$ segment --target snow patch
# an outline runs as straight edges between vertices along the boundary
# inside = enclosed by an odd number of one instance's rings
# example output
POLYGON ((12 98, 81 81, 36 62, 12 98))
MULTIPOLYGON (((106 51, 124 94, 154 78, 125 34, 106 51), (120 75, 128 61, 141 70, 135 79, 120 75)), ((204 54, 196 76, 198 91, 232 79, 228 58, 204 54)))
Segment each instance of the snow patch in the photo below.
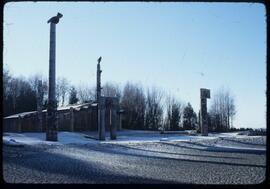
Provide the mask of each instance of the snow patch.
POLYGON ((86 139, 83 134, 79 133, 65 132, 58 132, 58 141, 56 142, 46 141, 46 133, 6 133, 8 134, 7 136, 3 136, 3 141, 5 141, 4 145, 5 144, 9 144, 11 142, 7 142, 13 140, 14 140, 19 144, 33 145, 40 144, 57 145, 70 144, 84 144, 96 142, 95 140, 90 139, 86 139))
POLYGON ((3 139, 3 143, 4 145, 13 146, 24 146, 22 144, 13 139, 8 139, 10 140, 6 139, 3 139))
POLYGON ((252 151, 266 151, 266 149, 264 148, 251 148, 236 146, 229 146, 219 145, 215 145, 214 147, 223 149, 224 150, 228 149, 229 150, 235 150, 233 149, 237 150, 252 151))

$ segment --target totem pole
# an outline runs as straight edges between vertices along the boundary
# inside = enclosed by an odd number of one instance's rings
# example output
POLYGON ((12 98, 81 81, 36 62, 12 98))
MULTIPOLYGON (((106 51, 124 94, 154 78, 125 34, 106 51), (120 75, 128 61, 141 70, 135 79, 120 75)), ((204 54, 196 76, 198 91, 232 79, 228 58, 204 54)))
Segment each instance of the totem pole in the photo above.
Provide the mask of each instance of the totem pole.
POLYGON ((47 141, 56 141, 58 140, 57 135, 57 104, 55 94, 55 62, 56 56, 55 58, 56 44, 56 25, 59 21, 59 20, 63 15, 59 13, 55 16, 49 19, 47 23, 50 23, 50 40, 49 61, 49 91, 48 100, 47 117, 46 138, 47 141))
POLYGON ((98 136, 99 140, 105 140, 105 98, 103 97, 101 97, 101 74, 102 70, 100 68, 100 64, 102 57, 99 57, 97 67, 97 78, 96 95, 96 99, 98 106, 98 110, 97 108, 98 114, 98 136))
POLYGON ((205 89, 201 88, 200 91, 201 104, 200 115, 200 122, 201 134, 204 136, 208 136, 208 126, 207 119, 208 121, 207 116, 207 98, 210 98, 210 91, 209 89, 205 89))

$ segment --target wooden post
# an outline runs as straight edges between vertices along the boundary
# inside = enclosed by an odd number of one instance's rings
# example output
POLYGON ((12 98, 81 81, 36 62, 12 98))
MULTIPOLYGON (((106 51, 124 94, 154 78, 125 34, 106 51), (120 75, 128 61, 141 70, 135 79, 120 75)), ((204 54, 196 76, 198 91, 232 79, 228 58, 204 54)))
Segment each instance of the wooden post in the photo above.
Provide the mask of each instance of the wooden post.
POLYGON ((117 108, 118 99, 116 98, 112 98, 112 100, 110 112, 111 112, 110 115, 111 119, 110 123, 111 122, 110 129, 111 133, 110 131, 110 138, 113 140, 117 139, 116 138, 117 122, 117 110, 118 106, 117 108))
POLYGON ((117 128, 118 132, 120 130, 122 130, 122 123, 124 110, 120 109, 119 102, 118 100, 118 113, 117 111, 118 115, 118 119, 117 128))
POLYGON ((20 115, 18 117, 18 132, 22 132, 22 119, 20 115))
POLYGON ((118 130, 122 130, 122 114, 120 112, 119 117, 119 126, 118 130))
POLYGON ((74 110, 72 106, 70 109, 70 131, 73 132, 74 130, 74 110))
POLYGON ((105 97, 100 97, 98 107, 98 128, 99 140, 105 140, 105 109, 106 111, 105 106, 105 97))

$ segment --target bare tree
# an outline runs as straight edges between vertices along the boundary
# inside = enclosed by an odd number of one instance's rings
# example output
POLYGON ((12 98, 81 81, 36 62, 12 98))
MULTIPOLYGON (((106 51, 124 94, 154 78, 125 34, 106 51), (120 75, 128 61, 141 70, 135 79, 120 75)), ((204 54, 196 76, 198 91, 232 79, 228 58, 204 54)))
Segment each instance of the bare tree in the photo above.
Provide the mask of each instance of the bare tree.
POLYGON ((38 88, 38 83, 40 79, 41 81, 43 77, 42 74, 35 74, 33 75, 28 78, 29 83, 31 86, 32 90, 37 92, 38 88))
POLYGON ((162 128, 163 118, 163 108, 162 101, 164 96, 164 92, 158 88, 152 87, 150 90, 149 87, 147 91, 146 106, 146 113, 145 124, 148 129, 156 130, 162 128))
POLYGON ((42 84, 43 99, 43 107, 44 105, 43 109, 47 109, 48 95, 48 80, 47 79, 43 79, 42 84))
POLYGON ((10 114, 14 113, 15 108, 16 104, 16 97, 18 92, 16 89, 15 94, 14 91, 11 89, 14 88, 14 83, 16 87, 18 85, 13 81, 15 81, 10 73, 6 65, 4 68, 3 66, 3 110, 4 116, 10 115, 10 114))
POLYGON ((10 84, 12 77, 9 70, 8 69, 4 67, 3 70, 3 98, 4 100, 7 99, 8 95, 10 92, 10 84))
POLYGON ((224 89, 222 86, 215 94, 212 100, 212 104, 210 110, 210 118, 212 127, 218 131, 229 130, 232 126, 234 118, 234 117, 236 113, 234 98, 231 94, 229 89, 224 89))
POLYGON ((180 129, 183 113, 183 105, 180 101, 176 100, 176 98, 170 95, 169 94, 166 98, 166 113, 164 123, 164 129, 169 130, 178 130, 180 129))
POLYGON ((138 84, 128 83, 124 87, 123 91, 123 95, 121 99, 121 108, 123 108, 125 112, 124 115, 123 126, 124 128, 135 129, 145 129, 144 120, 145 118, 146 98, 144 94, 142 86, 138 84))
POLYGON ((36 92, 37 95, 41 95, 42 97, 42 103, 43 105, 47 103, 48 99, 48 79, 41 74, 35 74, 31 76, 30 76, 28 80, 30 85, 31 85, 32 90, 36 92), (40 90, 40 93, 42 93, 42 94, 38 94, 38 83, 40 79, 42 82, 42 86, 40 90))
POLYGON ((119 85, 114 83, 108 82, 106 82, 102 87, 102 95, 105 96, 114 97, 118 97, 120 100, 121 96, 121 91, 119 85))
POLYGON ((21 84, 22 83, 20 79, 16 78, 12 78, 10 84, 10 91, 12 98, 13 111, 15 111, 16 107, 17 97, 18 97, 20 92, 21 84))
POLYGON ((68 93, 68 91, 70 87, 69 82, 66 78, 62 77, 60 77, 57 79, 57 83, 58 95, 57 94, 58 98, 61 98, 61 106, 64 106, 66 97, 68 93))
POLYGON ((80 102, 83 103, 91 101, 94 101, 95 97, 95 87, 91 87, 88 85, 84 84, 80 84, 79 86, 78 84, 77 91, 78 97, 80 102))
POLYGON ((60 101, 60 80, 58 77, 56 81, 55 92, 55 98, 57 105, 57 107, 59 107, 60 101))
POLYGON ((231 95, 229 90, 225 91, 225 103, 226 119, 227 117, 226 122, 227 128, 229 129, 233 126, 233 122, 235 114, 236 114, 235 104, 234 100, 235 101, 233 96, 231 95))
POLYGON ((30 76, 28 80, 31 87, 33 91, 35 91, 38 102, 37 106, 39 110, 41 108, 42 110, 42 106, 44 98, 44 94, 48 92, 44 90, 47 90, 47 87, 43 86, 47 84, 42 81, 44 77, 43 78, 42 74, 36 74, 31 76, 30 76), (39 82, 41 82, 41 85, 39 89, 39 86, 39 82), (38 106, 42 105, 41 106, 41 107, 38 106))
POLYGON ((38 80, 40 79, 40 75, 38 74, 32 76, 27 79, 23 77, 14 77, 10 74, 8 70, 4 70, 3 75, 3 83, 4 87, 3 94, 4 114, 5 116, 10 115, 21 112, 29 111, 33 111, 37 109, 37 88, 38 80))
POLYGON ((29 82, 23 77, 14 77, 10 79, 9 86, 8 85, 9 91, 8 96, 6 100, 4 105, 5 111, 5 113, 10 114, 12 114, 27 111, 32 111, 36 110, 36 106, 37 98, 35 91, 32 88, 29 82))
POLYGON ((171 96, 167 96, 166 99, 166 107, 165 105, 166 110, 166 114, 164 120, 163 126, 163 130, 170 130, 171 123, 169 122, 171 122, 172 112, 171 114, 172 110, 172 98, 171 96))

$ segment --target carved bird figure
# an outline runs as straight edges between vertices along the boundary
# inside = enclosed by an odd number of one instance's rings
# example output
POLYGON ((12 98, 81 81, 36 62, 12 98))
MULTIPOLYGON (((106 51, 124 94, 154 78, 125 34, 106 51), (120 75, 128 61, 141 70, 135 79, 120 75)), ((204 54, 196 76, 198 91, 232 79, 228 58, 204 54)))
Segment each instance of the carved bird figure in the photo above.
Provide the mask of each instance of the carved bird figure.
POLYGON ((47 23, 51 23, 49 22, 56 24, 58 23, 60 18, 64 16, 62 14, 58 12, 57 16, 55 16, 51 18, 47 21, 47 23))
POLYGON ((98 59, 98 63, 100 63, 102 59, 101 55, 98 59))

